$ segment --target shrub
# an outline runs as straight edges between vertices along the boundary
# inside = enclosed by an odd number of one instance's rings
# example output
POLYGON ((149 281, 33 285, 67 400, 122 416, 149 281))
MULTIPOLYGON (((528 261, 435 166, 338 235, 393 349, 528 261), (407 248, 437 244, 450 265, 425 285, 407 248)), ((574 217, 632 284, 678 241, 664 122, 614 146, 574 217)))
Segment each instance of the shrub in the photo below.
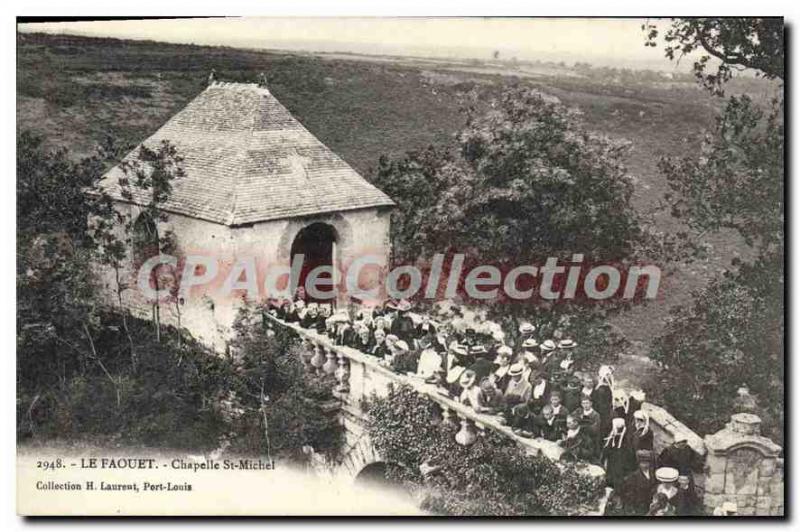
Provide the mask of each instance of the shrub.
POLYGON ((513 442, 492 432, 466 447, 455 443, 456 427, 442 426, 437 405, 421 396, 408 386, 392 389, 386 398, 373 398, 367 405, 368 431, 374 445, 390 464, 388 471, 390 478, 419 490, 424 494, 422 508, 437 514, 461 516, 474 515, 568 515, 578 512, 582 506, 594 504, 602 490, 602 483, 579 472, 574 465, 557 464, 544 457, 529 456, 513 442), (433 473, 424 476, 421 469, 423 464, 437 468, 433 473))

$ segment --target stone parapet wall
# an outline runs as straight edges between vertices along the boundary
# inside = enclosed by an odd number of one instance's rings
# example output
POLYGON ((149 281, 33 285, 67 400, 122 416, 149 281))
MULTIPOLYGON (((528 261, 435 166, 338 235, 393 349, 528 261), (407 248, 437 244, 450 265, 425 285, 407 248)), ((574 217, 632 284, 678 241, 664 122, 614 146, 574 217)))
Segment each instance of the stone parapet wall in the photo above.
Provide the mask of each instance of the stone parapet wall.
MULTIPOLYGON (((760 434, 760 418, 751 414, 735 414, 726 428, 715 434, 702 438, 660 406, 644 402, 641 408, 649 415, 654 437, 654 449, 657 454, 677 441, 685 441, 704 463, 703 474, 695 475, 695 482, 701 493, 705 510, 709 514, 724 504, 735 505, 739 515, 777 516, 784 513, 784 481, 782 448, 760 434)), ((493 416, 480 414, 439 392, 437 387, 408 375, 401 375, 382 365, 376 359, 351 348, 335 345, 328 337, 270 317, 274 321, 297 332, 314 354, 303 362, 317 370, 334 374, 340 382, 335 394, 342 402, 340 418, 345 428, 348 449, 359 449, 355 454, 346 453, 347 468, 355 470, 365 456, 376 456, 363 426, 363 413, 360 409, 362 400, 387 394, 391 385, 408 385, 440 406, 444 420, 460 422, 462 429, 460 434, 475 438, 482 432, 491 430, 514 440, 531 455, 542 455, 558 462, 564 450, 553 442, 520 437, 493 416)))
POLYGON ((688 444, 698 455, 702 457, 706 455, 706 449, 702 438, 678 420, 662 407, 650 403, 644 402, 640 408, 650 416, 650 425, 654 435, 654 449, 657 453, 677 441, 686 440, 688 444))

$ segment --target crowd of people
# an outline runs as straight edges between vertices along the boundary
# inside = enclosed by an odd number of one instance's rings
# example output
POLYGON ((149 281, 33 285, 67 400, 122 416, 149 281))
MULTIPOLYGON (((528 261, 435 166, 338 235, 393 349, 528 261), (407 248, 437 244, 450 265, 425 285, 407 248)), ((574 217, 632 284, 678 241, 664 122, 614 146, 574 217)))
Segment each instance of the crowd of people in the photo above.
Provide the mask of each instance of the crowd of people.
POLYGON ((640 390, 628 393, 615 384, 613 366, 601 364, 596 372, 582 371, 575 355, 578 343, 560 331, 556 338, 540 338, 533 323, 522 322, 510 336, 496 323, 485 321, 478 326, 455 327, 448 323, 431 319, 426 313, 412 312, 412 304, 406 300, 390 301, 378 306, 350 311, 307 300, 301 290, 293 300, 271 302, 269 313, 281 320, 326 335, 336 344, 356 349, 396 372, 416 377, 439 387, 442 392, 480 413, 493 415, 522 438, 539 438, 557 443, 564 449, 563 459, 593 463, 605 468, 607 484, 614 489, 610 511, 628 515, 695 515, 699 511, 693 478, 698 458, 686 441, 675 442, 656 456, 654 449, 654 437, 647 412, 640 408, 645 396, 640 390))

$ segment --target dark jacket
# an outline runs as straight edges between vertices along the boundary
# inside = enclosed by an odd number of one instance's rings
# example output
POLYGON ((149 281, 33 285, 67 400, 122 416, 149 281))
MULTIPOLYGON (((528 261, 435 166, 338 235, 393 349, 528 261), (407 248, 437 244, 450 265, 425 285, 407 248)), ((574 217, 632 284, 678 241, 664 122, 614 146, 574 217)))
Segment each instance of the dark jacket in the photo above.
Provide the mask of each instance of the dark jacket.
POLYGON ((593 408, 600 414, 601 424, 600 428, 601 434, 606 434, 610 431, 612 414, 612 392, 610 387, 606 385, 601 385, 596 387, 592 394, 593 408))
POLYGON ((600 446, 602 444, 601 455, 602 459, 605 464, 607 484, 616 490, 620 488, 624 479, 638 467, 634 450, 631 448, 629 439, 626 435, 621 446, 613 445, 606 445, 605 439, 601 440, 600 446))
POLYGON ((654 471, 651 470, 649 479, 638 469, 626 476, 620 486, 618 493, 622 503, 622 511, 623 515, 634 516, 643 516, 647 514, 652 498, 657 486, 654 471))
POLYGON ((563 418, 559 416, 554 416, 549 423, 543 416, 537 416, 534 425, 534 435, 538 436, 550 441, 556 441, 563 438, 566 431, 566 427, 563 418))
POLYGON ((571 437, 567 436, 562 442, 562 446, 567 454, 568 459, 587 461, 591 461, 595 459, 596 455, 596 448, 593 438, 585 428, 580 428, 577 434, 571 437))
POLYGON ((400 339, 406 341, 411 346, 415 337, 416 328, 411 317, 403 313, 399 313, 396 318, 392 321, 390 333, 395 335, 400 339))
POLYGON ((648 429, 646 433, 643 435, 637 430, 633 428, 631 439, 632 446, 634 451, 643 450, 653 450, 653 433, 651 429, 648 429))
POLYGON ((578 408, 572 411, 571 415, 577 419, 583 428, 587 429, 596 439, 599 435, 600 421, 600 415, 595 409, 588 415, 584 413, 582 408, 578 408))

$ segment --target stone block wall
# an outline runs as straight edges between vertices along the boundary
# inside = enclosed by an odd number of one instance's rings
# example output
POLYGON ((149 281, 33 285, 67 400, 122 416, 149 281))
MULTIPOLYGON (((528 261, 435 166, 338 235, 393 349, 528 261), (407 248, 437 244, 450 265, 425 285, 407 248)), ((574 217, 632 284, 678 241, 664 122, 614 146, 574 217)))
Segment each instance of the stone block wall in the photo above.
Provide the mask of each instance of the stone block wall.
POLYGON ((760 419, 752 414, 740 413, 732 416, 730 421, 724 429, 712 435, 706 436, 704 441, 707 449, 704 505, 707 512, 712 513, 714 509, 726 503, 735 505, 737 514, 748 516, 784 516, 784 477, 782 451, 781 447, 760 434, 760 419))

